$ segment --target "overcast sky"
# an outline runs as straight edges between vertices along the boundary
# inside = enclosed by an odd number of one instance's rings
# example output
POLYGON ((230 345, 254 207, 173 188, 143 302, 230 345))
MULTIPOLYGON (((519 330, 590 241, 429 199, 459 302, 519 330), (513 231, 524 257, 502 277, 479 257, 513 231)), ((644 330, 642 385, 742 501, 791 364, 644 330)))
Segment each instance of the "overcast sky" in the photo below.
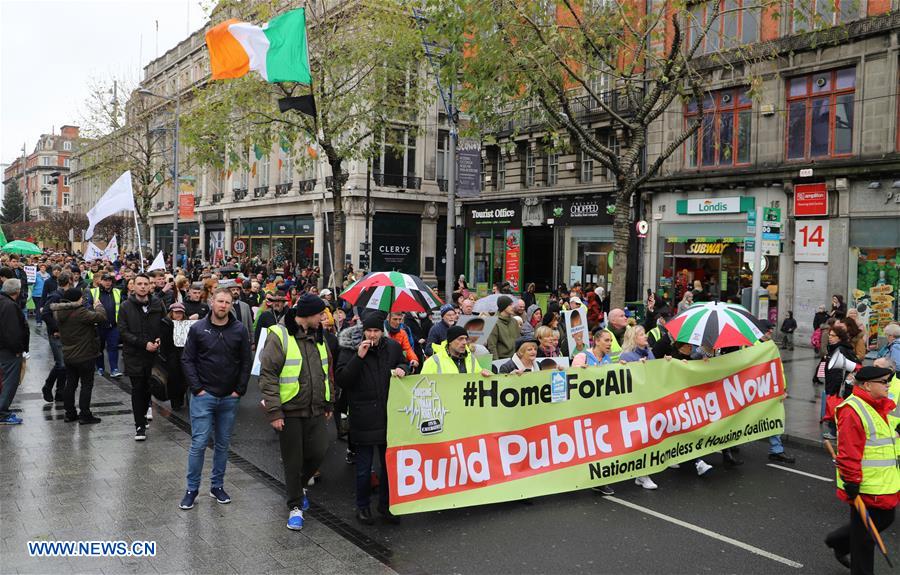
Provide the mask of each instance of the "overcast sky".
POLYGON ((66 124, 78 125, 83 116, 90 79, 110 80, 115 78, 136 83, 142 78, 143 66, 202 26, 206 19, 199 0, 0 0, 0 162, 10 163, 19 155, 24 141, 28 154, 32 152, 39 136, 66 124))

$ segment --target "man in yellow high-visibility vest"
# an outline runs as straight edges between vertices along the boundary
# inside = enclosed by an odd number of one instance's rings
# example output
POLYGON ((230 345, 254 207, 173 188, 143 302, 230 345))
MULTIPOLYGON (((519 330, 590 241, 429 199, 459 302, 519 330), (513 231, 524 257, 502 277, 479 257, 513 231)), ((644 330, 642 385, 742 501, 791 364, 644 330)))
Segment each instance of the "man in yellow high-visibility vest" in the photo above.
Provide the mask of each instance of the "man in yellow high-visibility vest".
POLYGON ((871 366, 862 368, 856 373, 853 394, 836 408, 838 434, 837 469, 837 496, 843 501, 851 503, 849 524, 829 533, 825 544, 832 549, 838 561, 851 569, 851 574, 864 575, 874 573, 874 541, 858 512, 851 506, 857 497, 861 498, 874 525, 881 533, 894 522, 896 507, 900 501, 900 459, 896 439, 897 431, 889 426, 888 413, 897 405, 887 396, 894 374, 890 369, 871 366))
POLYGON ((103 273, 99 285, 89 290, 88 304, 93 306, 93 302, 100 301, 105 309, 107 320, 97 325, 97 329, 101 346, 101 354, 96 361, 97 373, 102 376, 104 372, 104 360, 103 353, 104 347, 109 360, 110 377, 117 378, 121 376, 119 369, 119 334, 117 322, 120 305, 123 299, 121 290, 113 286, 114 276, 110 273, 103 273))
POLYGON ((284 325, 269 326, 264 347, 260 355, 260 369, 259 384, 262 392, 263 406, 271 425, 278 433, 285 476, 286 493, 289 512, 287 528, 299 531, 303 526, 303 511, 309 507, 305 486, 318 469, 325 456, 328 447, 327 422, 333 412, 333 362, 321 327, 324 316, 325 302, 314 294, 304 294, 285 315, 284 325))

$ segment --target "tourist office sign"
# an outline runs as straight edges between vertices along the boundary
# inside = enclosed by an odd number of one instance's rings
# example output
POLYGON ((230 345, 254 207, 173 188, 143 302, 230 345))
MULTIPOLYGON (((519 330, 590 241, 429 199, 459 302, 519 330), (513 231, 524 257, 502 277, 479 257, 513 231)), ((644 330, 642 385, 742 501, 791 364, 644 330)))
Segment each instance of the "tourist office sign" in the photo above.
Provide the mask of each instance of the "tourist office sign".
POLYGON ((465 204, 465 212, 466 226, 470 228, 475 227, 521 227, 521 205, 517 202, 493 202, 491 203, 465 204))

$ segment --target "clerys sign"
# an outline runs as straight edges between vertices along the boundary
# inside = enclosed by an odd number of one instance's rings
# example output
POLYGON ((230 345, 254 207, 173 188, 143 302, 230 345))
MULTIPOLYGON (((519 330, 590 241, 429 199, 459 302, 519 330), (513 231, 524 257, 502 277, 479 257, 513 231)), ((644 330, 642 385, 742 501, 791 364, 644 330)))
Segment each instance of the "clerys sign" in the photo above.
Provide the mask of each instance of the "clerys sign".
POLYGON ((676 203, 676 213, 682 215, 713 215, 746 212, 755 209, 755 197, 726 197, 706 198, 679 200, 676 203))
POLYGON ((521 205, 517 202, 497 202, 499 203, 481 204, 468 204, 464 207, 466 215, 466 223, 467 227, 477 226, 482 227, 492 226, 503 227, 519 227, 521 224, 521 205))
POLYGON ((593 199, 567 199, 554 206, 551 215, 554 225, 609 225, 613 223, 614 216, 608 207, 605 198, 597 198, 593 199))

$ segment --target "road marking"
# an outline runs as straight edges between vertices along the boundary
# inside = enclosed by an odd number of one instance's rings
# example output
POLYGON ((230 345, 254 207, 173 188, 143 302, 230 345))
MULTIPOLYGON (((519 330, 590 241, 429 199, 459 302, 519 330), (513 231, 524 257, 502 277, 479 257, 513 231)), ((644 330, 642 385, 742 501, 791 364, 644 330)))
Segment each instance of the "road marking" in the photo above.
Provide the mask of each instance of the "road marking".
POLYGON ((794 469, 775 464, 768 463, 767 466, 778 469, 797 474, 801 475, 815 479, 826 482, 833 482, 834 479, 825 477, 794 469))
POLYGON ((748 544, 687 522, 678 519, 613 496, 605 496, 603 499, 628 507, 652 516, 685 528, 743 549, 750 552, 767 558, 794 568, 802 568, 803 564, 797 562, 772 553, 748 544))

